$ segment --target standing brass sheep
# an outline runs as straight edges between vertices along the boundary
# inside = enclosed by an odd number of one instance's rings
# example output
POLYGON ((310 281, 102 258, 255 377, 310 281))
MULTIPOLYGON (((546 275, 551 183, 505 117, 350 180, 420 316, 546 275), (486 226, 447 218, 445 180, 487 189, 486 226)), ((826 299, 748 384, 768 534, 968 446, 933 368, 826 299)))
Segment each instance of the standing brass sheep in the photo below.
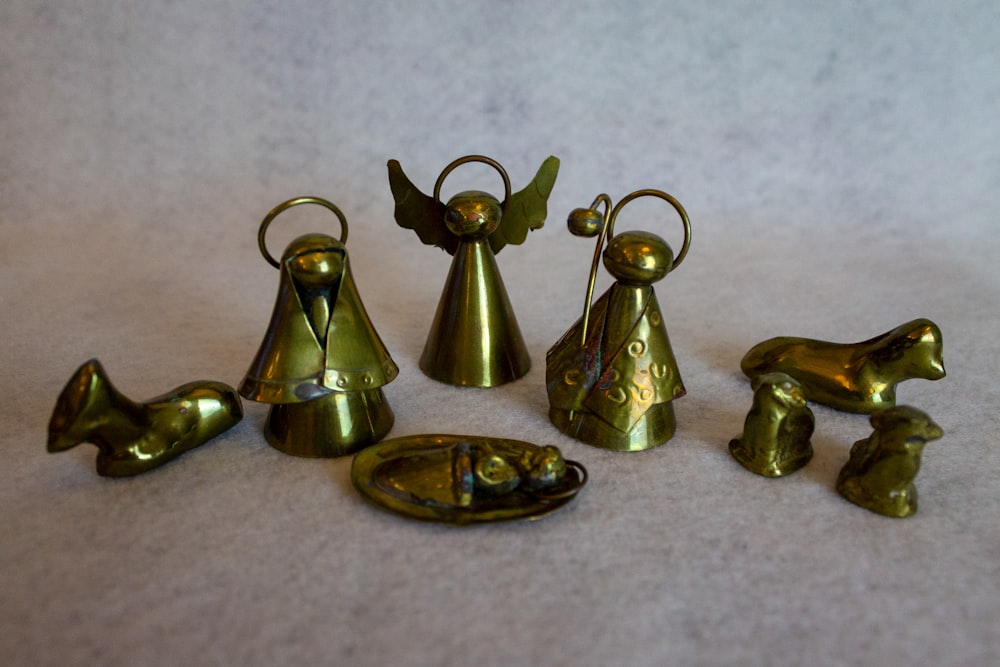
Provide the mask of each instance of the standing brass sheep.
POLYGON ((877 513, 898 518, 910 516, 917 511, 917 490, 913 482, 920 468, 922 451, 926 442, 942 437, 942 430, 926 413, 909 406, 898 406, 875 414, 870 419, 874 431, 871 436, 855 443, 852 447, 849 460, 840 473, 837 482, 837 490, 844 497, 853 503, 877 513))

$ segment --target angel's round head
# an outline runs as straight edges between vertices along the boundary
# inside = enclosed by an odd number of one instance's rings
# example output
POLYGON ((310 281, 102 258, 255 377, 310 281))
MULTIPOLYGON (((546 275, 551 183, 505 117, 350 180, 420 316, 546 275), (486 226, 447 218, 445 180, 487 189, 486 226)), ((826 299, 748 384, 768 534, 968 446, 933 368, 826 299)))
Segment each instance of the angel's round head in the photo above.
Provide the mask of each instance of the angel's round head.
POLYGON ((460 237, 472 239, 486 237, 496 229, 500 223, 502 211, 499 201, 490 194, 480 191, 465 191, 456 195, 449 200, 444 218, 447 229, 460 237))

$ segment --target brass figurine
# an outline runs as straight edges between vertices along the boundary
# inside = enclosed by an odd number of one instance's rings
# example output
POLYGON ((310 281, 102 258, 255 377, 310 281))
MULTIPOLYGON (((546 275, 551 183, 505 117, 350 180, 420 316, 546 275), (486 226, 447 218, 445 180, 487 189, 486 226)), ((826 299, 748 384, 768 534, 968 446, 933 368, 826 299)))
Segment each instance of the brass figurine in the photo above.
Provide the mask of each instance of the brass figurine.
POLYGON ((272 404, 264 432, 269 444, 286 453, 306 457, 330 457, 348 454, 381 439, 391 429, 394 418, 381 387, 394 379, 399 372, 368 317, 352 277, 345 245, 348 227, 344 215, 333 203, 317 197, 300 197, 278 204, 263 220, 258 231, 258 245, 266 261, 280 270, 279 287, 273 314, 264 339, 238 391, 247 399, 272 404), (269 224, 283 211, 300 204, 318 204, 332 211, 340 220, 342 232, 339 240, 322 233, 308 233, 290 242, 278 263, 268 251, 264 240, 269 224))
POLYGON ((895 388, 899 382, 913 378, 936 380, 945 376, 941 330, 928 319, 916 319, 866 341, 853 344, 839 344, 810 339, 785 337, 771 339, 754 346, 742 359, 741 368, 748 377, 771 372, 784 372, 800 382, 805 399, 848 412, 869 414, 895 405, 895 388))
POLYGON ((799 383, 788 375, 781 373, 770 373, 756 376, 753 381, 754 396, 752 406, 746 418, 743 434, 729 443, 729 450, 737 461, 752 472, 768 477, 777 477, 787 475, 806 465, 814 455, 810 440, 815 425, 812 411, 808 408, 799 383))
POLYGON ((364 498, 378 507, 410 518, 460 525, 520 519, 535 519, 550 513, 571 501, 587 481, 586 471, 579 463, 565 460, 557 447, 549 446, 541 447, 517 440, 457 435, 420 435, 389 440, 359 452, 352 463, 352 481, 364 498))
POLYGON ((926 413, 909 406, 897 406, 876 413, 869 418, 874 430, 870 437, 857 442, 852 446, 849 460, 841 471, 837 481, 837 491, 850 502, 880 514, 898 518, 910 516, 917 511, 917 491, 914 480, 919 471, 922 452, 926 442, 940 438, 943 434, 941 429, 926 413))
POLYGON ((529 231, 542 227, 546 216, 546 202, 555 182, 559 164, 556 157, 547 158, 528 187, 512 195, 508 175, 498 162, 483 156, 471 155, 453 161, 439 175, 431 197, 424 194, 409 180, 396 159, 388 162, 389 181, 395 202, 395 219, 400 226, 415 231, 423 243, 440 247, 454 257, 420 361, 420 369, 431 378, 451 385, 491 387, 507 383, 525 375, 530 370, 530 359, 495 259, 495 254, 508 244, 522 244, 529 231), (481 162, 496 168, 503 180, 506 193, 502 202, 484 191, 464 191, 452 197, 446 205, 440 201, 442 182, 453 169, 469 162, 481 162))
POLYGON ((594 446, 621 451, 638 451, 661 445, 673 436, 676 426, 672 401, 686 394, 652 285, 680 265, 690 247, 691 229, 687 213, 676 199, 660 190, 640 190, 625 197, 612 209, 609 195, 599 195, 589 209, 575 209, 569 216, 568 227, 575 236, 598 236, 582 316, 547 353, 546 379, 552 423, 564 433, 594 446), (615 221, 623 206, 643 195, 657 197, 669 203, 680 216, 685 231, 681 251, 675 258, 672 249, 660 236, 640 230, 614 234, 615 221), (617 281, 591 305, 598 263, 603 256, 604 266, 617 281), (603 204, 603 216, 597 209, 603 204))
POLYGON ((83 442, 94 443, 99 449, 96 464, 98 475, 120 477, 136 475, 157 467, 206 442, 237 424, 243 416, 241 403, 234 389, 222 383, 204 381, 187 383, 165 394, 141 403, 127 398, 114 387, 99 361, 93 358, 82 365, 72 376, 59 396, 49 423, 47 450, 51 453, 65 451, 83 442))

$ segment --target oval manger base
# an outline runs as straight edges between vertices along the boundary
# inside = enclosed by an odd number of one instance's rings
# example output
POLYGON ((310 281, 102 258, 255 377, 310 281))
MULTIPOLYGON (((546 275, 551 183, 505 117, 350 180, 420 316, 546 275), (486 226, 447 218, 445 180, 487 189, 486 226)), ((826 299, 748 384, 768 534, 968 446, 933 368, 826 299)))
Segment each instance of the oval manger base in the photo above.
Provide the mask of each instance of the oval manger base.
POLYGON ((579 463, 565 460, 556 447, 541 447, 522 441, 489 437, 433 434, 396 438, 365 449, 355 456, 352 466, 352 481, 364 498, 377 507, 413 519, 459 525, 539 518, 557 510, 571 501, 588 480, 586 470, 579 463))

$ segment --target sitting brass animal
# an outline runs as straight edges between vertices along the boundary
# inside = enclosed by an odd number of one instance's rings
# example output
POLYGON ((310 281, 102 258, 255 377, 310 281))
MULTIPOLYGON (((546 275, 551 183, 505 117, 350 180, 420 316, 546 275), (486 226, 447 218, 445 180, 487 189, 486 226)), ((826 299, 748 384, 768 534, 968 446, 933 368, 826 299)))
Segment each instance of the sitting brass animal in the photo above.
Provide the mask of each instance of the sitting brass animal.
POLYGON ((729 449, 734 458, 747 469, 762 476, 775 477, 783 476, 794 472, 808 463, 814 455, 810 440, 814 427, 814 415, 807 406, 798 382, 784 373, 770 373, 754 377, 753 381, 754 395, 752 407, 746 418, 743 434, 729 443, 729 449))
POLYGON ((870 421, 875 430, 870 437, 856 442, 852 447, 849 460, 839 474, 836 488, 843 497, 855 504, 880 514, 901 518, 914 514, 917 510, 917 490, 913 482, 919 471, 922 451, 926 442, 942 437, 942 430, 926 413, 908 406, 899 406, 874 414, 870 421))
POLYGON ((913 378, 936 380, 945 376, 941 330, 928 319, 916 319, 868 340, 853 344, 841 344, 803 338, 780 337, 767 340, 753 347, 741 360, 741 369, 750 378, 763 373, 780 372, 786 373, 801 383, 803 395, 808 400, 848 412, 869 414, 896 405, 895 389, 899 382, 913 378))
POLYGON ((82 365, 72 376, 60 395, 50 420, 47 449, 50 453, 64 451, 84 442, 94 443, 99 449, 96 462, 97 472, 103 476, 118 477, 136 475, 161 465, 221 434, 240 421, 243 415, 241 403, 234 389, 220 382, 192 382, 143 403, 133 401, 122 394, 113 386, 101 364, 94 358, 82 365))

